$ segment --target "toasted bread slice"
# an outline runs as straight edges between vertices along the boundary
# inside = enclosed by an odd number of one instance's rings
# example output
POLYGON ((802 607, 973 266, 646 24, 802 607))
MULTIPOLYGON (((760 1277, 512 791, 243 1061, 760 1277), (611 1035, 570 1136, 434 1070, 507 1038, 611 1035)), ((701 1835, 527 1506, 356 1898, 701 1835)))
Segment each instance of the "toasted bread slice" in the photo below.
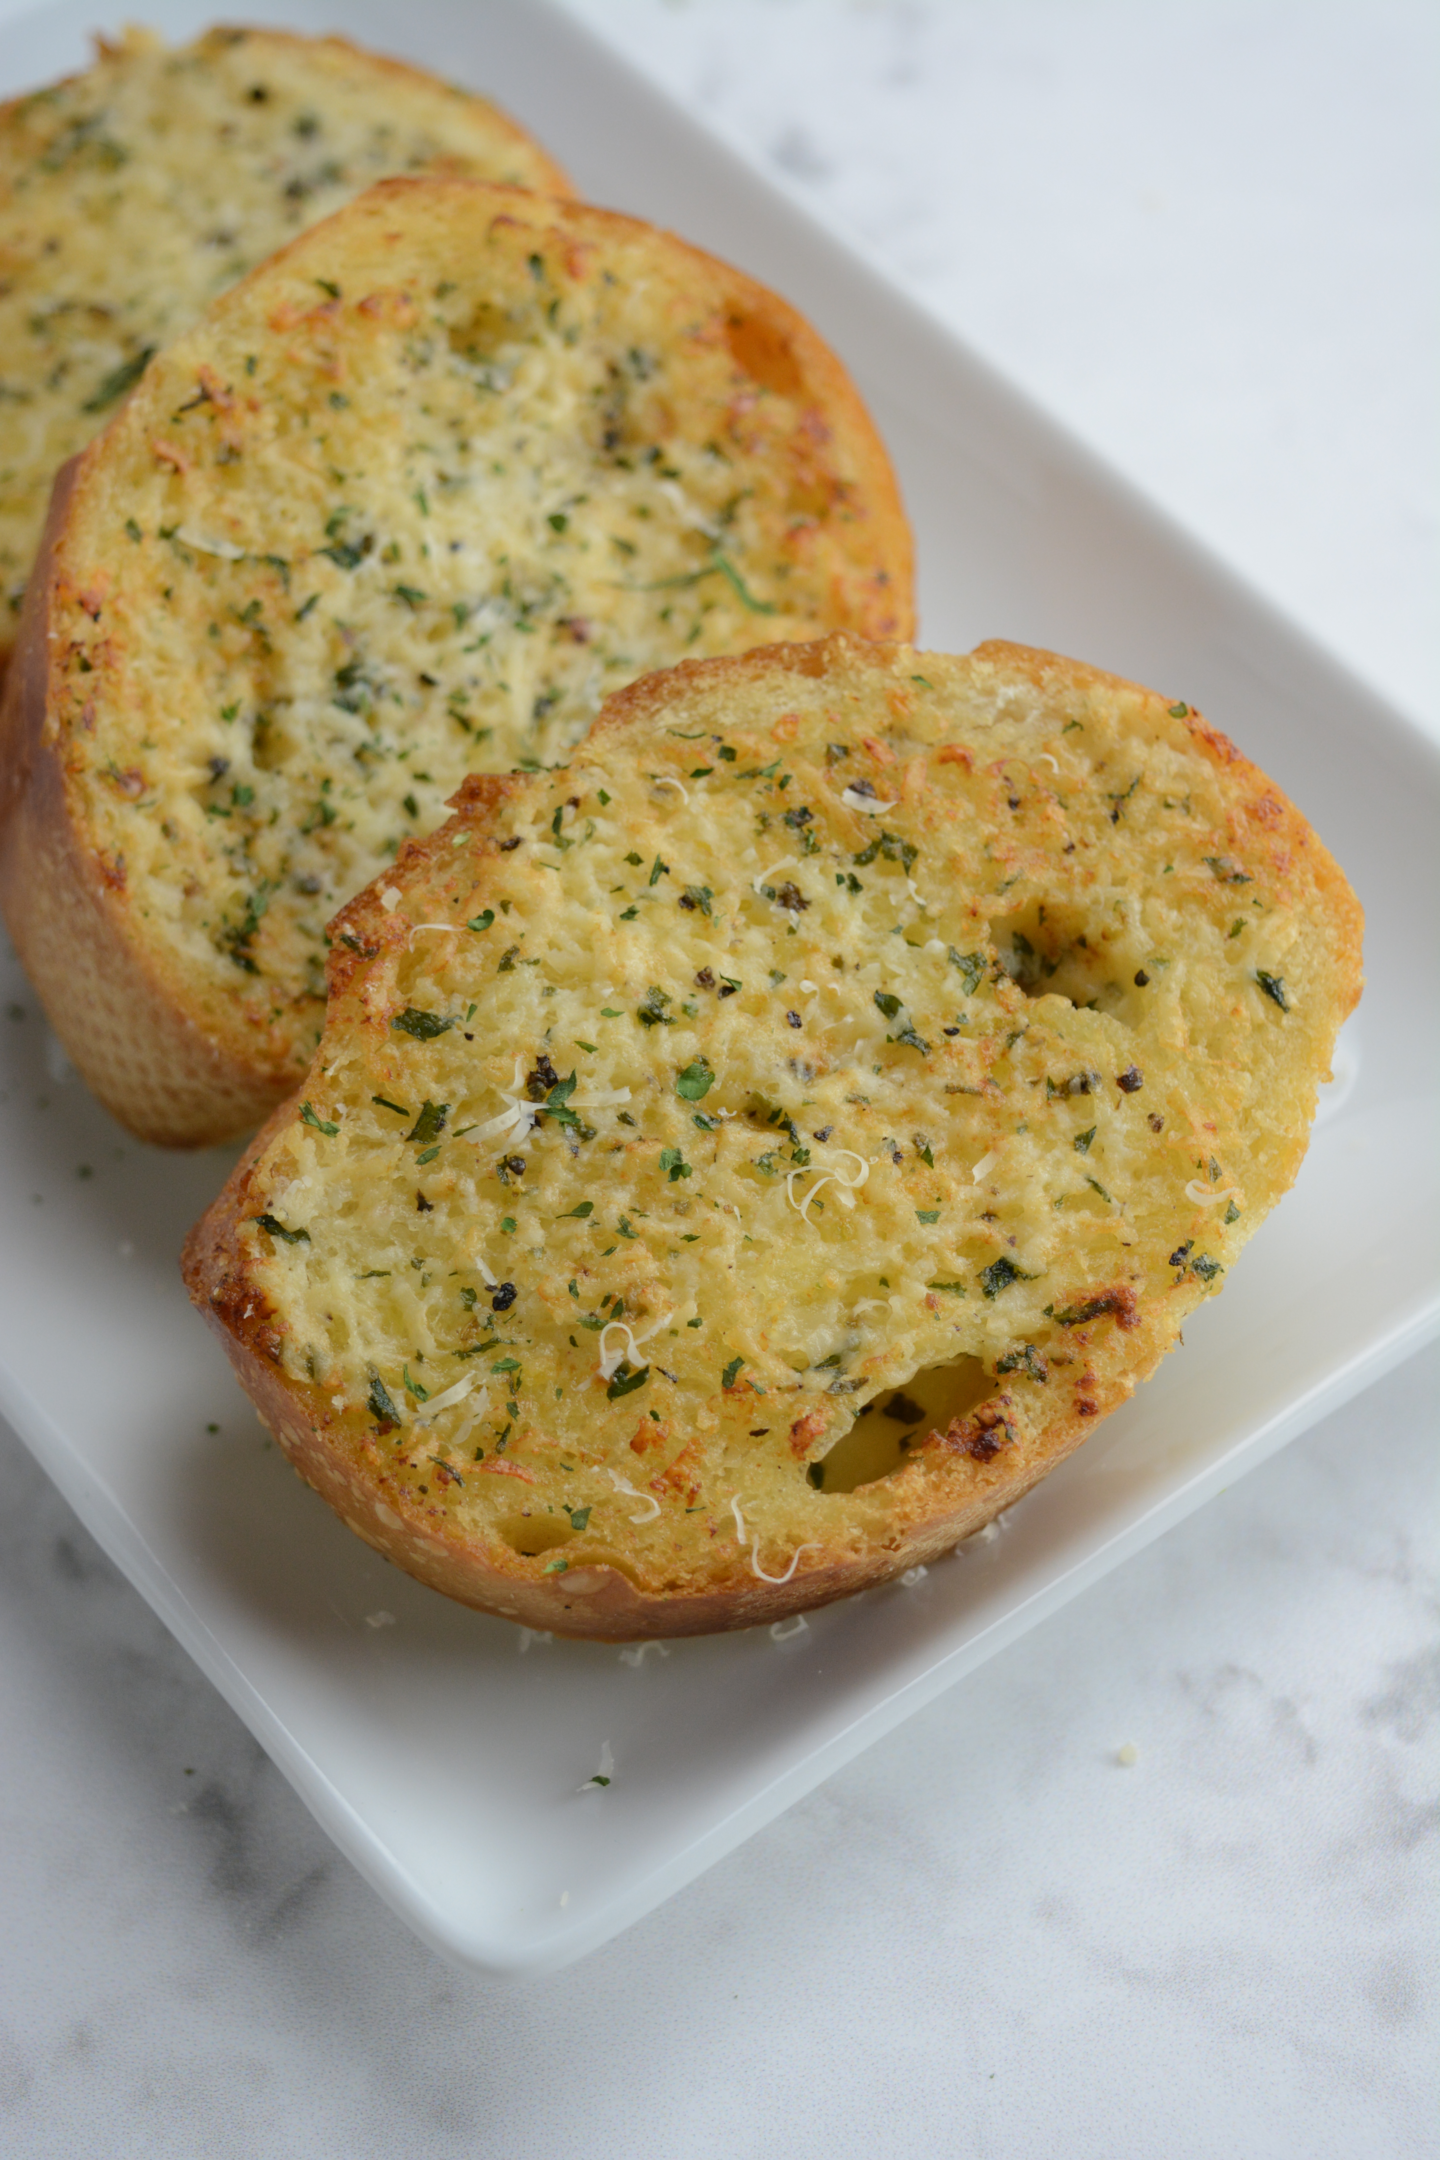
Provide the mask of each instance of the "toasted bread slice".
POLYGON ((687 652, 728 651, 837 625, 873 634, 911 627, 909 536, 885 454, 839 361, 792 310, 744 277, 653 228, 604 212, 460 179, 385 182, 262 267, 157 359, 107 433, 61 478, 0 732, 25 794, 0 838, 0 895, 22 956, 70 1053, 102 1100, 145 1138, 185 1144, 245 1130, 287 1093, 305 1071, 323 1020, 325 921, 413 835, 433 827, 464 774, 563 756, 611 688, 687 652))
POLYGON ((1047 654, 992 644, 961 660, 840 638, 657 674, 617 697, 565 772, 467 781, 452 819, 337 917, 326 1033, 303 1089, 263 1133, 187 1246, 186 1281, 291 1460, 361 1536, 435 1589, 534 1626, 590 1636, 668 1635, 746 1626, 844 1595, 935 1557, 1023 1495, 1148 1374, 1296 1174, 1338 1026, 1360 991, 1360 910, 1334 862, 1279 791, 1188 707, 1047 654))
POLYGON ((189 328, 211 300, 301 231, 382 177, 425 170, 456 172, 560 194, 569 193, 564 174, 525 133, 487 101, 335 37, 309 38, 273 31, 221 27, 176 50, 136 29, 100 47, 90 70, 0 108, 0 672, 10 650, 54 475, 102 426, 158 348, 189 328))

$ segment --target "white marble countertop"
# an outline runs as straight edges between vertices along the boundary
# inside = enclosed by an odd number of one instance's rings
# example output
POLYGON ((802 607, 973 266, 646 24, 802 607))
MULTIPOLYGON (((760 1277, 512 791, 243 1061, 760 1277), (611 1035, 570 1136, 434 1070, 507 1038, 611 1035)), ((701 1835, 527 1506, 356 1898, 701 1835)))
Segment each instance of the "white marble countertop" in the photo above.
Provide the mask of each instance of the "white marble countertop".
MULTIPOLYGON (((0 2150, 15 2155, 576 2160, 822 2160, 939 2154, 1078 2160, 1408 2160, 1435 2153, 1436 1538, 1433 1439, 1440 1353, 1405 1366, 931 1707, 626 1936, 562 1976, 508 1988, 452 1973, 405 1933, 330 1846, 265 1757, 9 1435, 0 1430, 0 2150)), ((691 0, 572 0, 578 11, 928 302, 1382 688, 1440 727, 1435 690, 1435 318, 1432 87, 1440 20, 1424 0, 691 0)))

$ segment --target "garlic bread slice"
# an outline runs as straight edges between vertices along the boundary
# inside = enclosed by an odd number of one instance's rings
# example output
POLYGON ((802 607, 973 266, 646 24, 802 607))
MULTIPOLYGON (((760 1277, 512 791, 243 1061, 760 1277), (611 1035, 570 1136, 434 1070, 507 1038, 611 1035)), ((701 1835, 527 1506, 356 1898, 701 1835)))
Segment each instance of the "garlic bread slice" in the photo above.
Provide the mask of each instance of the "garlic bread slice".
POLYGON ((262 266, 157 358, 105 434, 61 476, 0 728, 13 801, 0 832, 0 898, 27 969, 72 1057, 102 1101, 144 1138, 187 1145, 246 1130, 296 1084, 323 1021, 327 918, 416 835, 432 829, 465 774, 562 759, 614 687, 683 655, 725 652, 838 627, 885 635, 911 628, 910 538, 884 451, 840 362, 795 312, 747 278, 653 227, 603 211, 459 178, 385 181, 262 266))
POLYGON ((359 1534, 435 1589, 535 1627, 616 1639, 746 1627, 841 1596, 933 1559, 1021 1497, 1149 1374, 1296 1175, 1339 1024, 1360 992, 1360 910, 1332 858, 1281 793, 1188 706, 1047 654, 989 644, 963 660, 839 637, 656 674, 616 697, 565 770, 467 781, 453 816, 335 920, 327 1028, 304 1086, 262 1134, 186 1249, 188 1287, 292 1461, 359 1534))
POLYGON ((191 327, 210 301, 300 232, 382 177, 425 170, 463 173, 557 194, 569 193, 563 173, 536 143, 488 101, 341 39, 227 26, 176 49, 136 28, 99 43, 93 67, 0 108, 0 671, 12 645, 55 474, 108 420, 158 349, 191 327))

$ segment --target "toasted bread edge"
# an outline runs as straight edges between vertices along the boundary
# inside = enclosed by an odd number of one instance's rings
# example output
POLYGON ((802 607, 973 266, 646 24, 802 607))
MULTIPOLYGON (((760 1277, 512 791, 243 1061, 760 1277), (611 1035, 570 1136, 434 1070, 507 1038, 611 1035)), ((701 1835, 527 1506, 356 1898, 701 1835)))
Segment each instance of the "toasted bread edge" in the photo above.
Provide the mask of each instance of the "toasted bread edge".
MULTIPOLYGON (((1141 1341, 1139 1359, 1128 1373, 1097 1379, 1088 1400, 986 1464, 987 1482, 961 1505, 926 1506, 934 1480, 910 1481, 910 1519, 899 1509, 893 1535, 860 1558, 802 1560, 788 1580, 777 1583, 753 1573, 738 1551, 732 1580, 707 1593, 648 1593, 617 1568, 590 1566, 537 1577, 535 1561, 459 1533, 442 1514, 397 1491, 387 1500, 355 1466, 344 1445, 344 1429, 319 1387, 289 1382, 273 1362, 273 1313, 237 1258, 239 1229, 257 1203, 250 1184, 254 1166, 294 1115, 299 1093, 276 1109, 184 1246, 180 1267, 190 1299, 224 1348, 240 1384, 296 1471, 352 1532, 409 1576, 454 1601, 514 1623, 578 1639, 628 1641, 730 1632, 770 1624, 883 1584, 941 1557, 1010 1508, 1081 1444, 1091 1430, 1152 1371, 1169 1343, 1141 1341)), ((946 1431, 939 1453, 965 1457, 1014 1407, 1010 1391, 998 1386, 996 1392, 946 1431)))
POLYGON ((152 967, 127 918, 125 868, 87 846, 48 721, 56 559, 70 504, 91 451, 70 460, 57 477, 37 565, 27 590, 17 649, 0 702, 0 909, 32 986, 66 1052, 100 1101, 138 1138, 164 1146, 195 1147, 218 1142, 255 1125, 289 1090, 290 1078, 217 1049, 152 967))

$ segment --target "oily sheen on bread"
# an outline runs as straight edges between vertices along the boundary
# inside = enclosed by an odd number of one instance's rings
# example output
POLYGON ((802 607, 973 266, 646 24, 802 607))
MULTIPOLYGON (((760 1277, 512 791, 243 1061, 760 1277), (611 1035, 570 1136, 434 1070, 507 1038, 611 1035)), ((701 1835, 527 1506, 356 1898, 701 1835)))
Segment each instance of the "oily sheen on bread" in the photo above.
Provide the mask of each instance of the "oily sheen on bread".
POLYGON ((92 68, 0 108, 0 671, 10 650, 54 475, 103 426, 157 349, 190 327, 209 301, 304 229, 382 177, 425 170, 454 172, 567 194, 564 174, 528 136, 487 101, 336 37, 314 38, 243 28, 218 28, 177 49, 133 28, 113 43, 102 39, 92 68))
POLYGON ((416 835, 433 827, 466 772, 552 762, 585 730, 608 690, 686 653, 727 652, 835 626, 884 635, 911 627, 910 541, 888 460, 836 357, 790 308, 743 276, 654 228, 609 213, 460 179, 386 181, 260 268, 158 358, 105 435, 61 476, 0 725, 0 757, 18 796, 0 827, 0 897, 23 960, 68 1051, 102 1101, 144 1138, 186 1145, 245 1130, 296 1085, 320 1036, 328 916, 416 835))
POLYGON ((1360 911, 1334 861, 1281 793, 1189 707, 1051 655, 991 644, 962 660, 837 637, 656 674, 615 698, 565 771, 468 780, 451 819, 336 918, 325 1036, 301 1091, 264 1131, 186 1248, 188 1287, 293 1463, 362 1537, 435 1589, 538 1628, 617 1639, 743 1627, 844 1595, 935 1557, 1020 1497, 1147 1376, 1296 1174, 1338 1026, 1360 991, 1360 911))

